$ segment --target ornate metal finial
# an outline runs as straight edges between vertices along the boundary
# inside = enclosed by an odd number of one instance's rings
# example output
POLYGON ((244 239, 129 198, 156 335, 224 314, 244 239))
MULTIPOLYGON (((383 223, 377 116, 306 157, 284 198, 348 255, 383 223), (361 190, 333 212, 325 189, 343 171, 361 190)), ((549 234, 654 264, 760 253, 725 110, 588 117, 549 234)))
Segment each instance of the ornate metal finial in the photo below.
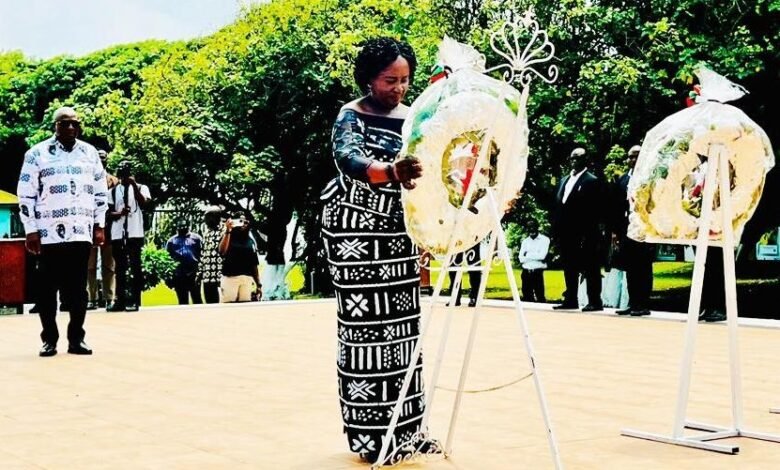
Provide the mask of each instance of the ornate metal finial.
POLYGON ((554 57, 555 47, 549 40, 548 33, 540 28, 533 11, 529 9, 521 18, 503 23, 500 28, 491 34, 491 47, 497 54, 506 59, 506 63, 487 69, 487 73, 504 69, 503 79, 508 85, 518 81, 523 87, 527 87, 533 78, 537 77, 547 83, 552 83, 558 79, 558 68, 555 64, 548 65, 546 75, 536 70, 534 66, 550 61, 554 57), (529 31, 532 36, 523 49, 519 46, 523 31, 529 31))

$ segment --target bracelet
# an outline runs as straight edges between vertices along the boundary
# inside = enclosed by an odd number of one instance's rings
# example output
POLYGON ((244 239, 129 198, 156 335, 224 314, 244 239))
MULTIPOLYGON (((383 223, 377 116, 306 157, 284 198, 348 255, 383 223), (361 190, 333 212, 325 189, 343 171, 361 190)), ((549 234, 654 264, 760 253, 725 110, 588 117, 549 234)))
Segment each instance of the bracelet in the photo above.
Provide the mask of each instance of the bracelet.
POLYGON ((396 177, 393 164, 388 164, 385 169, 385 173, 388 179, 388 181, 392 182, 399 181, 396 177))

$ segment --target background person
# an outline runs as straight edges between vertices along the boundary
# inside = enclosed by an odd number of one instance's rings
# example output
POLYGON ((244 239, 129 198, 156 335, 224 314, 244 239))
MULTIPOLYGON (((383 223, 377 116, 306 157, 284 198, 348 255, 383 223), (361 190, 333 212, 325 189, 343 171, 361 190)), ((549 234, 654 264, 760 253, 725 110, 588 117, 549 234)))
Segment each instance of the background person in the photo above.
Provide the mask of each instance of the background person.
POLYGON ((617 252, 613 255, 613 266, 625 271, 628 294, 628 304, 627 308, 615 311, 619 315, 643 316, 650 315, 649 300, 652 291, 653 277, 652 264, 655 251, 655 246, 651 244, 638 242, 628 237, 627 232, 629 221, 629 204, 627 190, 641 147, 635 144, 628 152, 627 159, 628 171, 618 179, 614 189, 614 204, 616 208, 614 212, 613 239, 617 252))
POLYGON ((258 268, 259 264, 255 242, 249 235, 249 222, 242 216, 239 220, 229 219, 225 222, 225 231, 219 246, 219 251, 223 258, 221 285, 221 299, 222 303, 239 302, 247 302, 252 301, 253 293, 258 301, 262 295, 258 268))
POLYGON ((222 273, 222 265, 223 261, 222 256, 219 251, 219 246, 224 234, 224 229, 221 218, 222 216, 222 209, 215 206, 207 209, 204 216, 205 228, 203 235, 203 248, 201 260, 200 269, 202 275, 203 291, 205 302, 211 304, 220 302, 220 285, 222 273))
POLYGON ((118 165, 117 174, 121 182, 109 192, 109 209, 112 220, 111 229, 111 239, 116 271, 116 287, 115 302, 107 308, 107 311, 137 311, 141 302, 141 294, 143 287, 143 275, 141 263, 141 253, 144 243, 143 209, 150 204, 151 198, 148 186, 137 183, 133 175, 130 162, 126 160, 118 165), (132 282, 128 287, 128 274, 132 275, 132 282))
POLYGON ((544 279, 544 271, 547 267, 545 260, 548 254, 550 243, 550 239, 539 232, 539 223, 533 220, 528 223, 528 236, 522 240, 519 254, 519 258, 522 268, 521 279, 523 300, 529 302, 538 302, 542 303, 546 302, 544 279))
MULTIPOLYGON (((480 242, 473 246, 464 252, 457 253, 453 258, 451 267, 460 267, 465 262, 465 268, 469 269, 468 274, 470 285, 468 307, 475 307, 482 277, 481 264, 480 242)), ((456 271, 449 271, 450 289, 453 288, 456 276, 456 271)), ((461 306, 461 300, 462 284, 458 290, 455 302, 455 306, 461 306)))
POLYGON ((560 182, 557 195, 556 220, 556 233, 560 249, 560 255, 563 266, 566 289, 564 293, 563 303, 553 309, 579 309, 579 304, 577 298, 579 275, 583 275, 587 285, 588 303, 581 311, 588 312, 603 310, 601 295, 601 267, 603 263, 602 249, 604 244, 601 227, 604 198, 604 187, 602 181, 589 171, 590 158, 582 147, 572 150, 570 157, 571 172, 560 182))
POLYGON ((188 305, 191 296, 193 304, 202 304, 199 267, 202 250, 202 240, 200 236, 190 232, 189 223, 183 219, 177 223, 177 233, 166 242, 166 250, 177 264, 173 278, 173 285, 180 305, 188 305))
MULTIPOLYGON (((111 243, 104 243, 101 245, 92 247, 88 263, 88 297, 87 310, 92 310, 101 307, 105 307, 113 302, 114 296, 115 272, 115 265, 111 243), (100 263, 102 298, 99 298, 98 291, 97 268, 100 263)), ((111 174, 106 173, 106 179, 107 187, 109 191, 119 183, 119 179, 111 174)), ((97 152, 104 170, 106 169, 107 151, 98 148, 97 152)), ((104 231, 110 234, 111 224, 111 218, 107 211, 104 231)))

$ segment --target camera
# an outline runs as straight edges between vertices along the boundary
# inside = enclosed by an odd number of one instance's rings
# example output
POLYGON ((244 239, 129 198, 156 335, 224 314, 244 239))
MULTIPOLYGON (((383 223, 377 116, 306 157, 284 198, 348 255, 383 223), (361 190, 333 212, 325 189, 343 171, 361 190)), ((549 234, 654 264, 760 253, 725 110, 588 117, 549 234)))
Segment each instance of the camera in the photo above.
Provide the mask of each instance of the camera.
POLYGON ((132 168, 129 162, 125 161, 124 161, 119 164, 119 165, 117 169, 117 176, 120 178, 127 178, 131 176, 132 174, 132 168))

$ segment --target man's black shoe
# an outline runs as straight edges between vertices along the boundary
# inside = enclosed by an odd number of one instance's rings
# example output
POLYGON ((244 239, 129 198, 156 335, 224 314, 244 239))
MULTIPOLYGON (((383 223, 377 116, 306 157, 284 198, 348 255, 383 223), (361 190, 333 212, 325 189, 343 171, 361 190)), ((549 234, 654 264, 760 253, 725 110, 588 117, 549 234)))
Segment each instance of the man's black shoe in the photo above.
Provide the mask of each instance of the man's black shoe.
POLYGON ((631 310, 630 315, 635 317, 642 316, 647 316, 651 314, 650 310, 646 309, 639 309, 635 310, 631 310))
POLYGON ((714 309, 712 310, 705 310, 700 314, 699 319, 700 321, 711 322, 717 322, 726 321, 727 317, 726 313, 721 310, 714 309))
POLYGON ((125 305, 123 304, 118 303, 114 302, 106 308, 107 313, 108 312, 118 312, 125 311, 125 305))
POLYGON ((580 308, 577 304, 569 303, 563 303, 558 305, 552 306, 553 310, 576 310, 580 308))
POLYGON ((468 307, 475 307, 476 305, 476 299, 470 299, 468 305, 468 307))
POLYGON ((46 342, 44 342, 39 352, 39 356, 42 357, 49 357, 53 356, 57 354, 56 345, 46 342))
POLYGON ((95 302, 90 302, 92 301, 88 302, 86 306, 86 310, 96 310, 97 308, 97 306, 95 302))
POLYGON ((84 341, 81 341, 78 345, 70 344, 67 352, 70 354, 83 355, 92 355, 93 352, 84 341))
POLYGON ((126 306, 125 311, 130 312, 135 312, 139 311, 139 306, 134 304, 130 304, 126 306))
POLYGON ((599 304, 600 305, 589 304, 582 308, 582 312, 592 312, 603 311, 603 305, 599 304))
POLYGON ((628 315, 632 314, 632 310, 629 306, 629 308, 618 310, 617 309, 615 313, 618 315, 625 316, 623 315, 628 315))

